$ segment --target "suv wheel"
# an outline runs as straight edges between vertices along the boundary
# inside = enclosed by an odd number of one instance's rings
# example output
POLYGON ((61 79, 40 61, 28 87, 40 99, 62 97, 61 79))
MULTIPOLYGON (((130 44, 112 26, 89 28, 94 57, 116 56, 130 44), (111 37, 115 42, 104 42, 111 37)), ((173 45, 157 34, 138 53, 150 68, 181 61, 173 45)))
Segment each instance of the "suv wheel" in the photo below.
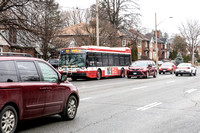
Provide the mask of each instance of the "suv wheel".
POLYGON ((64 110, 62 114, 61 115, 62 119, 65 120, 73 120, 75 118, 77 111, 77 109, 78 105, 77 100, 75 96, 72 95, 69 97, 64 110))
POLYGON ((14 133, 16 129, 18 121, 18 116, 16 111, 14 107, 10 106, 5 106, 7 107, 4 107, 0 114, 0 132, 3 133, 14 133))
POLYGON ((77 79, 78 78, 73 76, 71 77, 72 81, 76 81, 77 79))

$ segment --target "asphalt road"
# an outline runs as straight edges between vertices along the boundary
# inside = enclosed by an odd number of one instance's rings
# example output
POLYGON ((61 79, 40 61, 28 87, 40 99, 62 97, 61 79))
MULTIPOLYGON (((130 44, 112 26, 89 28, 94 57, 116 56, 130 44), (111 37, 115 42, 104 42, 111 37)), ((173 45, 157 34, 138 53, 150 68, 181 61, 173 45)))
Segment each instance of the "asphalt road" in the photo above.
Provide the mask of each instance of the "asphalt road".
POLYGON ((155 78, 151 77, 147 79, 138 79, 134 78, 130 79, 124 78, 113 78, 98 80, 84 80, 72 81, 72 83, 78 87, 81 100, 76 118, 72 121, 61 121, 60 116, 56 115, 24 122, 19 124, 18 133, 200 133, 200 68, 196 76, 185 75, 176 77, 177 76, 169 74, 163 75, 159 75, 155 78))

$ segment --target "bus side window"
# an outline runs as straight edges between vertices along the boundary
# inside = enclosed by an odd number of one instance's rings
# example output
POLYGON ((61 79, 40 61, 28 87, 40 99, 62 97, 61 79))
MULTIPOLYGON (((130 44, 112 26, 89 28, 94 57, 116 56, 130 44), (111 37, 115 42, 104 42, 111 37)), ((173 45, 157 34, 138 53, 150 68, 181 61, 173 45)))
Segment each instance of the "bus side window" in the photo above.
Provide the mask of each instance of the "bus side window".
POLYGON ((103 61, 103 66, 108 66, 108 57, 107 53, 103 53, 102 55, 103 61))
POLYGON ((130 64, 130 55, 125 55, 125 66, 129 66, 130 64))
POLYGON ((96 66, 95 57, 94 53, 88 53, 88 59, 87 60, 88 66, 93 67, 91 66, 96 66))
POLYGON ((95 55, 96 59, 95 57, 97 67, 101 67, 102 65, 102 54, 100 53, 95 53, 96 57, 95 55))
POLYGON ((119 66, 119 54, 115 54, 114 57, 114 66, 119 66))
POLYGON ((114 66, 114 59, 113 54, 108 54, 109 63, 108 61, 109 65, 110 66, 114 66))
POLYGON ((124 55, 121 55, 120 53, 120 66, 124 66, 125 64, 125 62, 124 55))

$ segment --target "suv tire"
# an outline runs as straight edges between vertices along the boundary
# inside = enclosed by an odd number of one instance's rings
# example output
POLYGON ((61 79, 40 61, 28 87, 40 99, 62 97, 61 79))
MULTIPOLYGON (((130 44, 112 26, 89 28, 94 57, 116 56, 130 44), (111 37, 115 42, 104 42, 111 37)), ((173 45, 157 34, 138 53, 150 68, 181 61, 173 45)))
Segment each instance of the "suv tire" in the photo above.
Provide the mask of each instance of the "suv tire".
POLYGON ((77 111, 78 103, 77 102, 77 98, 75 96, 71 95, 68 99, 63 112, 61 115, 62 119, 65 120, 73 120, 75 118, 77 111))
POLYGON ((5 106, 7 107, 4 107, 2 111, 0 113, 0 133, 14 133, 16 129, 18 121, 18 115, 14 107, 10 106, 5 106))

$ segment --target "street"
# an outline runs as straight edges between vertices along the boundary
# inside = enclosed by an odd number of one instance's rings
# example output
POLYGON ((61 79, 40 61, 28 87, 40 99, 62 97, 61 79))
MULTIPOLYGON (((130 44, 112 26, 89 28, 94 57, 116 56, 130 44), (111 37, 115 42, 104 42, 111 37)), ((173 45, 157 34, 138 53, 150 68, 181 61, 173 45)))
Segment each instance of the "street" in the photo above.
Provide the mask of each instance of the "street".
POLYGON ((38 119, 23 122, 19 124, 17 133, 200 133, 200 87, 199 83, 200 79, 200 69, 198 69, 197 76, 193 76, 185 75, 176 77, 174 74, 157 75, 157 78, 151 77, 147 79, 141 79, 133 78, 129 79, 125 78, 111 78, 99 80, 83 80, 73 81, 69 78, 67 79, 79 88, 80 102, 76 118, 71 121, 62 121, 60 116, 56 115, 38 119))

